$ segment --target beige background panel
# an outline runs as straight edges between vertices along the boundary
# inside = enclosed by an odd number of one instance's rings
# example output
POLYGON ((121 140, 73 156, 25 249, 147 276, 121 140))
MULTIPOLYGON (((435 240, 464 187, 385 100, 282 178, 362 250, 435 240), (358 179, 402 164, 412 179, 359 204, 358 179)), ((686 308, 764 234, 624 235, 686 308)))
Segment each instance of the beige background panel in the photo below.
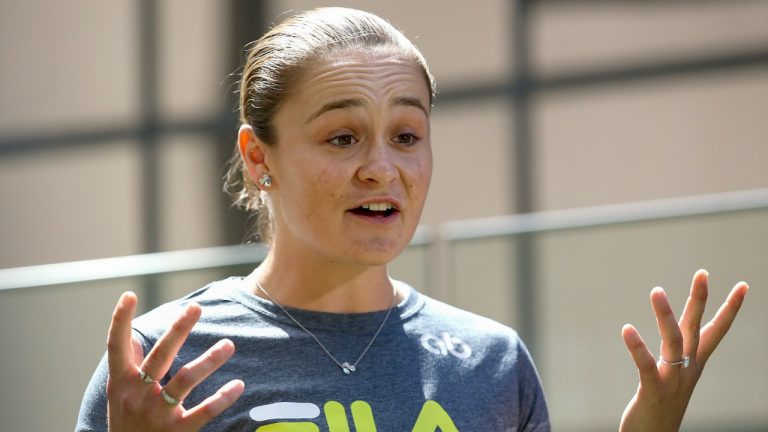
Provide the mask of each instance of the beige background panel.
POLYGON ((456 85, 476 84, 481 82, 503 80, 510 68, 512 55, 509 46, 511 35, 507 24, 511 13, 511 3, 503 0, 493 0, 468 3, 432 0, 411 2, 367 2, 348 0, 332 2, 327 1, 283 0, 272 4, 271 16, 277 16, 281 13, 292 10, 304 10, 324 6, 341 6, 361 9, 375 13, 386 19, 403 32, 421 50, 438 82, 438 89, 456 85))
POLYGON ((186 271, 156 276, 154 282, 155 286, 158 287, 158 302, 161 304, 175 300, 183 297, 206 286, 212 282, 222 280, 234 276, 243 276, 248 274, 252 270, 252 266, 239 267, 186 271))
POLYGON ((548 75, 568 71, 583 71, 608 67, 648 64, 658 61, 676 61, 692 58, 705 58, 716 54, 742 52, 748 50, 765 50, 768 46, 768 1, 723 1, 635 2, 630 1, 604 2, 539 2, 533 10, 531 26, 533 47, 531 51, 535 68, 540 72, 548 75))
POLYGON ((768 154, 768 70, 757 68, 740 72, 658 80, 619 86, 608 85, 571 91, 554 92, 544 95, 535 103, 535 126, 536 196, 541 210, 663 198, 766 187, 768 183, 768 172, 765 168, 768 154))
POLYGON ((516 269, 515 264, 517 260, 515 238, 504 236, 477 240, 451 241, 445 270, 446 274, 446 283, 450 289, 450 296, 444 300, 456 306, 490 318, 516 329, 519 323, 517 306, 519 299, 519 291, 514 277, 516 269))
POLYGON ((0 331, 3 349, 0 355, 3 364, 0 374, 0 430, 18 432, 62 431, 73 430, 84 391, 95 368, 106 350, 106 336, 115 303, 123 291, 140 289, 140 282, 134 278, 72 285, 34 288, 0 293, 0 331))
POLYGON ((234 81, 227 77, 232 71, 226 70, 229 60, 230 50, 223 49, 229 42, 227 25, 231 7, 228 2, 193 0, 164 0, 157 3, 162 24, 159 28, 159 96, 161 116, 165 119, 184 120, 196 119, 205 116, 217 115, 221 111, 226 97, 235 89, 228 86, 234 81))
POLYGON ((74 127, 79 129, 102 122, 123 124, 136 118, 138 103, 137 29, 135 1, 125 0, 104 2, 83 0, 54 1, 44 0, 0 2, 0 63, 2 67, 0 86, 0 129, 5 133, 37 133, 54 128, 67 129, 74 127))
POLYGON ((408 248, 402 253, 388 266, 388 270, 390 277, 405 282, 423 293, 434 297, 436 293, 429 290, 431 279, 433 275, 430 271, 430 259, 428 246, 413 246, 408 248))
POLYGON ((54 150, 34 155, 21 154, 0 159, 0 196, 3 200, 0 216, 0 268, 133 254, 141 251, 141 232, 140 169, 138 149, 132 142, 118 143, 111 142, 76 149, 54 150))
POLYGON ((735 429, 753 424, 768 424, 768 377, 763 371, 763 365, 768 364, 768 348, 758 341, 768 328, 765 312, 768 296, 763 288, 768 282, 765 266, 768 255, 768 215, 762 211, 747 213, 551 233, 544 236, 539 244, 539 324, 540 347, 537 362, 549 400, 554 430, 615 430, 620 414, 634 392, 636 384, 636 372, 620 336, 621 327, 628 322, 635 324, 653 352, 658 355, 659 339, 648 298, 653 286, 665 287, 677 314, 681 311, 688 293, 691 275, 697 268, 707 268, 711 274, 709 306, 704 319, 710 319, 733 285, 742 278, 750 282, 752 289, 733 329, 709 363, 686 416, 685 424, 691 429, 732 425, 735 429))
POLYGON ((219 245, 223 230, 219 208, 221 202, 222 186, 218 180, 221 176, 221 171, 210 161, 217 160, 216 143, 206 136, 188 135, 177 135, 160 141, 159 150, 160 178, 159 199, 162 204, 161 212, 159 250, 174 250, 206 247, 219 245))
POLYGON ((512 110, 505 101, 493 100, 482 104, 437 106, 432 113, 432 143, 434 159, 434 167, 431 187, 422 219, 422 223, 433 224, 451 220, 505 214, 510 212, 510 203, 514 198, 510 183, 512 176, 509 168, 513 162, 511 144, 507 137, 511 130, 512 110))

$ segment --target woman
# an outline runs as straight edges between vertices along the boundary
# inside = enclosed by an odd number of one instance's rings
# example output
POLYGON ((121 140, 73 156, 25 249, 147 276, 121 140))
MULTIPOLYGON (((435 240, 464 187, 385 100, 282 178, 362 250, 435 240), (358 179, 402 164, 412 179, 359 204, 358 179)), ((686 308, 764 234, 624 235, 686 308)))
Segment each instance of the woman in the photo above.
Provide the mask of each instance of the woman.
MULTIPOLYGON (((216 282, 184 298, 165 305, 131 322, 136 306, 136 295, 125 293, 116 306, 109 333, 107 355, 91 380, 81 410, 77 430, 143 431, 168 430, 330 431, 549 431, 547 410, 537 374, 525 347, 512 329, 425 297, 411 287, 388 276, 387 266, 408 244, 418 224, 431 176, 430 112, 435 85, 421 54, 403 35, 377 16, 349 9, 329 8, 298 14, 274 28, 252 46, 243 71, 240 106, 241 122, 237 144, 238 156, 227 180, 238 204, 259 212, 259 235, 272 246, 266 260, 248 276, 216 282)), ((699 331, 706 297, 707 273, 699 270, 694 277, 689 300, 679 324, 660 288, 650 294, 663 342, 658 364, 633 327, 625 327, 622 334, 640 373, 640 385, 622 418, 622 430, 677 431, 702 367, 734 319, 748 287, 738 283, 712 322, 699 331)))

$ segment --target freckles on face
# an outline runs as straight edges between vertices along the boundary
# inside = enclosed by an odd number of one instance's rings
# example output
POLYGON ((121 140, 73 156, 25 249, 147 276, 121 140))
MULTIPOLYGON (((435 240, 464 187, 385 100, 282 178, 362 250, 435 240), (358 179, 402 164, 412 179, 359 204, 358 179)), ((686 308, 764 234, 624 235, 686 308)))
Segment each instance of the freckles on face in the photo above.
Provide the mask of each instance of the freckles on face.
POLYGON ((267 168, 276 179, 272 194, 276 220, 276 242, 288 238, 293 245, 312 249, 326 255, 334 255, 334 259, 363 259, 369 262, 390 261, 407 245, 419 221, 431 175, 431 152, 429 132, 429 91, 421 70, 415 63, 384 54, 346 53, 323 60, 304 73, 278 112, 274 121, 279 142, 272 148, 267 168))

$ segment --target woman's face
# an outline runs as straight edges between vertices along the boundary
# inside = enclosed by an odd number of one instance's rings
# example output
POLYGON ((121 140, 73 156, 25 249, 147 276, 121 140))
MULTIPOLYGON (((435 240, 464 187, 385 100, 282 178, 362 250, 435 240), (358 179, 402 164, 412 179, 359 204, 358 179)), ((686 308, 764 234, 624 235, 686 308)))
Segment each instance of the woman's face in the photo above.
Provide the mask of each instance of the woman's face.
POLYGON ((271 192, 275 221, 274 247, 297 257, 308 254, 324 258, 332 262, 371 265, 387 264, 408 245, 419 222, 431 177, 432 161, 429 118, 430 96, 422 71, 415 63, 382 53, 353 53, 336 53, 323 59, 304 73, 280 108, 274 120, 277 136, 277 145, 265 147, 264 166, 274 179, 271 192))

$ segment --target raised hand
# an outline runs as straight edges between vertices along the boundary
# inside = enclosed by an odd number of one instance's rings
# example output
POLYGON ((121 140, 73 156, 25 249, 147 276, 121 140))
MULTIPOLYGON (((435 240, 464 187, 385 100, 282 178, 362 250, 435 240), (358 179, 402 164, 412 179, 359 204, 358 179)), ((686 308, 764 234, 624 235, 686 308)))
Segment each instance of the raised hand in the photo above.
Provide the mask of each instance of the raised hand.
POLYGON ((214 394, 198 405, 188 409, 183 406, 183 400, 191 390, 228 360, 234 353, 234 344, 228 340, 221 340, 199 357, 181 368, 164 387, 156 380, 165 375, 171 366, 173 360, 200 316, 200 305, 190 304, 167 332, 163 335, 145 358, 140 344, 132 338, 131 322, 135 313, 137 301, 135 294, 128 292, 121 296, 114 311, 108 337, 107 348, 109 371, 107 386, 109 430, 113 432, 126 431, 196 431, 235 402, 244 390, 244 383, 239 380, 233 380, 223 386, 214 394))
POLYGON ((623 339, 639 371, 640 383, 637 392, 624 411, 619 431, 650 431, 657 432, 678 431, 690 398, 708 359, 728 331, 740 308, 749 286, 744 282, 737 283, 711 321, 701 328, 701 321, 708 294, 708 272, 699 269, 694 275, 690 293, 681 317, 678 322, 663 289, 657 287, 651 291, 651 301, 662 340, 659 360, 652 354, 635 328, 627 323, 622 330, 623 339))

